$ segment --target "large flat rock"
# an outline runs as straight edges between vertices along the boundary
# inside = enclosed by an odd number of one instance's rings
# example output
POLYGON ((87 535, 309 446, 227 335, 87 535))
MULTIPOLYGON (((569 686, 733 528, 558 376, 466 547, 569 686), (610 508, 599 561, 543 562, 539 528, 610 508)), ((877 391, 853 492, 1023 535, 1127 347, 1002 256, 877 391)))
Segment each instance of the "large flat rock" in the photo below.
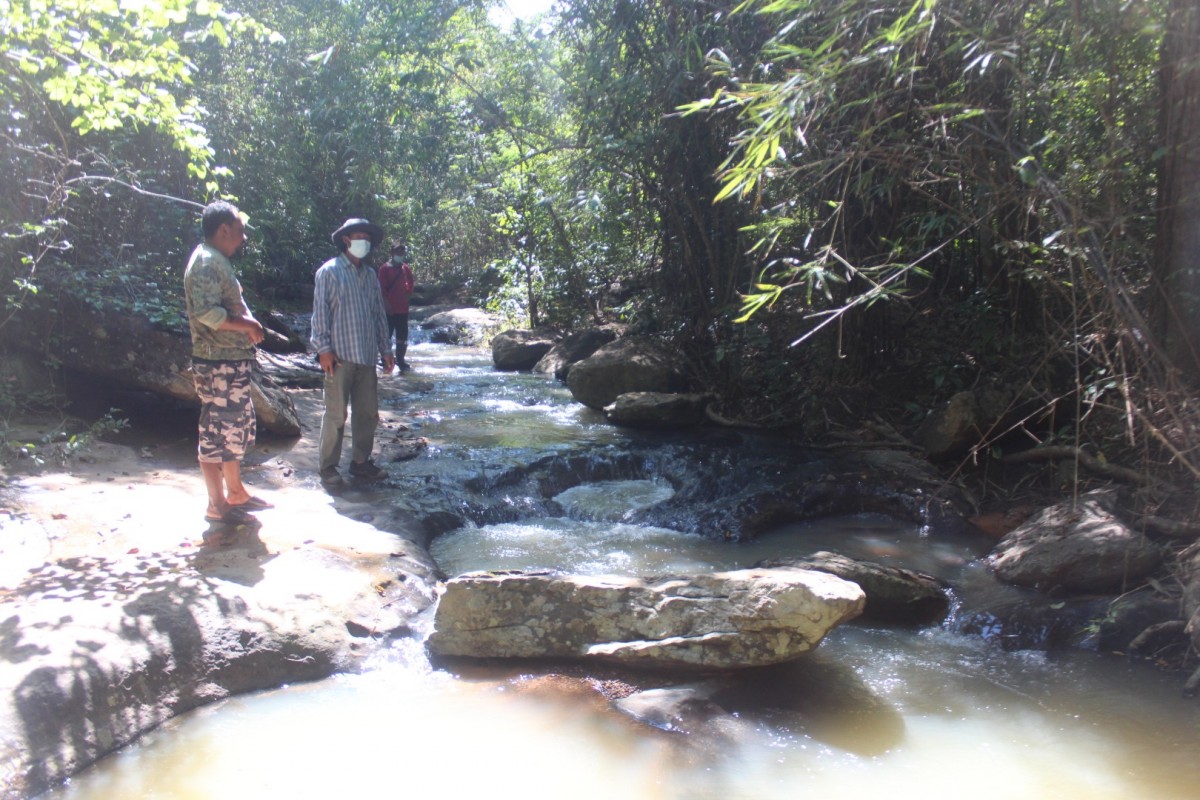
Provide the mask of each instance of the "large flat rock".
POLYGON ((427 647, 435 655, 486 658, 563 658, 604 661, 662 669, 736 669, 787 662, 814 648, 833 627, 860 614, 866 598, 857 585, 825 573, 787 569, 750 569, 719 573, 648 579, 607 576, 565 576, 546 573, 470 573, 450 581, 440 601, 427 647))

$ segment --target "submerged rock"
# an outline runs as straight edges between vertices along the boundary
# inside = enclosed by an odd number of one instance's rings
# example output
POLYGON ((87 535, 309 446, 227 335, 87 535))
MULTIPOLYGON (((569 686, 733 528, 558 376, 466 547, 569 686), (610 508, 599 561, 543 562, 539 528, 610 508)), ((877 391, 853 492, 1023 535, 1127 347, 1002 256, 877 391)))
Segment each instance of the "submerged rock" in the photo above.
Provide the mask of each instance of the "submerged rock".
POLYGON ((1035 595, 1031 597, 991 604, 987 608, 964 611, 957 618, 954 628, 964 634, 978 636, 1007 651, 1027 650, 1056 651, 1068 648, 1123 650, 1141 630, 1129 631, 1128 624, 1114 620, 1116 598, 1108 596, 1086 596, 1058 599, 1035 595))
POLYGON ((427 641, 427 648, 436 655, 482 658, 564 658, 603 661, 663 669, 733 669, 787 662, 814 648, 832 628, 860 614, 866 597, 857 585, 825 573, 786 569, 752 569, 694 576, 644 579, 609 576, 568 576, 526 572, 472 573, 450 580, 437 608, 434 631, 427 641))
POLYGON ((878 756, 901 745, 904 741, 905 725, 901 712, 862 680, 851 666, 822 658, 820 653, 813 657, 753 670, 747 670, 731 675, 723 687, 709 696, 711 702, 744 720, 768 714, 774 719, 785 721, 814 739, 861 756, 878 756))
POLYGON ((711 700, 712 695, 722 687, 716 681, 638 691, 613 703, 614 708, 640 722, 664 730, 691 734, 700 732, 714 718, 725 716, 729 713, 711 700))
POLYGON ((777 665, 725 673, 700 682, 637 691, 613 702, 614 709, 641 723, 720 747, 737 746, 739 725, 756 727, 764 718, 802 732, 813 739, 864 756, 880 755, 902 743, 905 725, 901 713, 872 689, 848 666, 814 656, 777 665))

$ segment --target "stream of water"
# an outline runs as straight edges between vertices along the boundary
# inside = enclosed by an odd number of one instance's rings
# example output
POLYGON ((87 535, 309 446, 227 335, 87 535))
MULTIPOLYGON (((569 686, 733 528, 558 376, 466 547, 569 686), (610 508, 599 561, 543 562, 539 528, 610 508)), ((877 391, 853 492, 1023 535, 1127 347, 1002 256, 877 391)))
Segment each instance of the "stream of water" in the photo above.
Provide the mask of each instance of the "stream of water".
MULTIPOLYGON (((1180 698, 1180 681, 1145 665, 1090 653, 1005 652, 981 639, 938 628, 917 631, 851 624, 835 630, 785 684, 758 690, 789 694, 788 702, 764 709, 750 702, 685 733, 635 722, 578 682, 562 685, 484 670, 458 673, 432 666, 416 638, 397 641, 363 673, 228 700, 179 717, 47 796, 56 800, 423 797, 620 798, 627 800, 922 797, 1021 798, 1195 798, 1200 796, 1200 702, 1180 698)), ((915 525, 862 514, 790 525, 747 543, 729 544, 686 532, 629 524, 629 512, 670 498, 674 487, 651 476, 583 482, 554 496, 555 514, 469 525, 435 539, 432 553, 448 575, 476 569, 543 568, 577 573, 656 574, 725 569, 827 549, 933 573, 955 584, 960 605, 1002 589, 980 567, 978 541, 933 538, 915 525)), ((540 376, 495 373, 485 352, 417 342, 408 352, 426 389, 406 411, 431 447, 418 459, 389 467, 399 485, 459 480, 549 454, 625 444, 638 436, 606 426, 601 416, 572 402, 565 388, 540 376)), ((381 493, 379 504, 413 502, 381 493)))

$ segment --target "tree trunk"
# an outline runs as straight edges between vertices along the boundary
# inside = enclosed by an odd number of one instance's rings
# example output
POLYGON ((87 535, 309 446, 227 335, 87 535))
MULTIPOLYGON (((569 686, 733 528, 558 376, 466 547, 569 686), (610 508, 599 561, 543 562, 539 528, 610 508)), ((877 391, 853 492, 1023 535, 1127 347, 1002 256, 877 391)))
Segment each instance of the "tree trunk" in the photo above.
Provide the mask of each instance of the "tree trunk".
POLYGON ((1190 381, 1200 380, 1200 9, 1195 0, 1170 0, 1167 31, 1164 39, 1161 63, 1162 95, 1161 120, 1163 162, 1160 171, 1155 273, 1160 295, 1156 310, 1156 327, 1173 362, 1190 381))

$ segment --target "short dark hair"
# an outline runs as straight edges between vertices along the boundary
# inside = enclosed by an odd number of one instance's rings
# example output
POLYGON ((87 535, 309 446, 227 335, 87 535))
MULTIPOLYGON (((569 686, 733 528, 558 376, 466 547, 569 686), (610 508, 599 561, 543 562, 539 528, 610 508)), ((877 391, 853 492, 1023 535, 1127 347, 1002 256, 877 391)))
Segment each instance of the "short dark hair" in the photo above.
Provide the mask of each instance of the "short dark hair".
POLYGON ((205 239, 209 239, 214 236, 221 225, 226 224, 231 224, 239 218, 238 210, 231 202, 219 200, 209 204, 204 208, 202 216, 202 232, 205 239))

